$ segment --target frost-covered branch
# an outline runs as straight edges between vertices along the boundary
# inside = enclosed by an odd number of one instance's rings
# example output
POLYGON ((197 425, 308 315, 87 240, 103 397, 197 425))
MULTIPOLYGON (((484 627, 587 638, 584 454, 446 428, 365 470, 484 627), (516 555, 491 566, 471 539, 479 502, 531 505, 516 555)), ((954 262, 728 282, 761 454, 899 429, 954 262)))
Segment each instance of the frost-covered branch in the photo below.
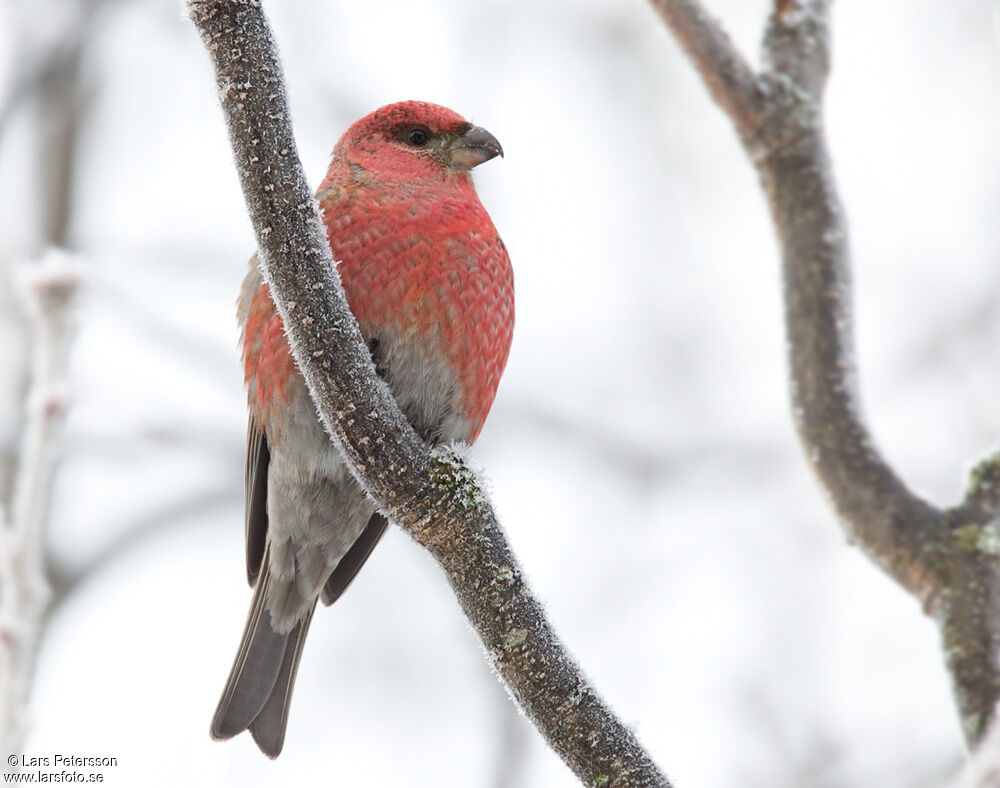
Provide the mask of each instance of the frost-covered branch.
POLYGON ((25 732, 25 710, 34 671, 35 658, 49 594, 45 573, 45 529, 50 489, 56 457, 57 442, 67 404, 67 357, 71 331, 71 301, 80 281, 79 265, 66 255, 52 251, 38 265, 26 266, 20 279, 25 303, 31 321, 33 350, 27 408, 27 416, 8 523, 0 511, 0 744, 7 753, 19 753, 25 732))
POLYGON ((775 0, 764 35, 761 70, 756 73, 736 54, 718 23, 708 17, 698 0, 651 0, 695 65, 713 97, 727 111, 761 179, 782 249, 785 311, 793 416, 807 459, 830 496, 850 538, 933 614, 942 629, 946 655, 967 740, 975 743, 990 723, 1000 692, 1000 545, 994 523, 1000 504, 981 491, 998 476, 997 459, 986 460, 975 474, 968 500, 946 512, 927 503, 908 488, 878 450, 862 416, 854 352, 850 252, 845 214, 835 184, 823 126, 822 99, 830 65, 829 0, 775 0))
POLYGON ((297 361, 325 425, 358 481, 386 515, 432 553, 444 570, 465 613, 482 640, 487 655, 519 703, 551 745, 587 785, 668 786, 668 782, 634 736, 611 712, 564 649, 531 591, 492 508, 473 472, 450 448, 427 451, 377 375, 338 278, 313 196, 307 185, 296 150, 286 104, 283 78, 272 37, 258 0, 189 0, 189 11, 212 58, 241 183, 256 235, 262 266, 297 361))

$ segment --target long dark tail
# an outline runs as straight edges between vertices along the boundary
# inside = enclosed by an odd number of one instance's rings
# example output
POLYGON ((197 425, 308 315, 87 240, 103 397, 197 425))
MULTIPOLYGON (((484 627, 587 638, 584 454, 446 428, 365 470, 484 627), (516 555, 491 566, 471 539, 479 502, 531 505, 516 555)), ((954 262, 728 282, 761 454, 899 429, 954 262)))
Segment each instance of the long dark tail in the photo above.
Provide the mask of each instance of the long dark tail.
POLYGON ((217 739, 228 739, 248 728, 261 750, 271 758, 276 758, 282 749, 293 686, 303 646, 315 607, 315 602, 301 621, 287 633, 278 633, 272 628, 271 617, 265 605, 270 578, 268 562, 265 556, 254 594, 247 622, 237 655, 212 722, 211 735, 217 739))

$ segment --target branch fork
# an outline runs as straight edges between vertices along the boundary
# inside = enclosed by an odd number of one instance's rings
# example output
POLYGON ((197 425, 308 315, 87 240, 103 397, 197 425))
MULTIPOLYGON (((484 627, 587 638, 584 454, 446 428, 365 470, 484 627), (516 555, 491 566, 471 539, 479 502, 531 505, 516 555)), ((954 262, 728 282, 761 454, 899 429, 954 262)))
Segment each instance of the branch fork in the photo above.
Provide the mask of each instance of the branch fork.
POLYGON ((990 457, 975 468, 965 500, 949 510, 935 507, 910 490, 880 453, 864 421, 857 385, 851 307, 851 262, 845 213, 839 199, 823 129, 822 100, 830 65, 830 0, 775 0, 764 34, 761 72, 755 71, 697 0, 650 0, 698 70, 710 94, 729 117, 761 179, 781 245, 793 417, 806 458, 829 495, 850 540, 921 602, 940 626, 966 740, 974 745, 986 732, 1000 696, 1000 536, 1000 457, 990 457))

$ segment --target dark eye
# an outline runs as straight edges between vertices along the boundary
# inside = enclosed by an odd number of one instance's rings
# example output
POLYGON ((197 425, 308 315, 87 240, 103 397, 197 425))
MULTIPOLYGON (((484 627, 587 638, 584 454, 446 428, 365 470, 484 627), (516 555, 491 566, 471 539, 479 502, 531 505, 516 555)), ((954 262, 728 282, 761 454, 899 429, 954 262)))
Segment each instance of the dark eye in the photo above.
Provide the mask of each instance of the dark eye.
POLYGON ((428 142, 429 136, 428 132, 422 128, 414 128, 409 131, 407 135, 407 139, 410 144, 416 147, 423 147, 428 142))

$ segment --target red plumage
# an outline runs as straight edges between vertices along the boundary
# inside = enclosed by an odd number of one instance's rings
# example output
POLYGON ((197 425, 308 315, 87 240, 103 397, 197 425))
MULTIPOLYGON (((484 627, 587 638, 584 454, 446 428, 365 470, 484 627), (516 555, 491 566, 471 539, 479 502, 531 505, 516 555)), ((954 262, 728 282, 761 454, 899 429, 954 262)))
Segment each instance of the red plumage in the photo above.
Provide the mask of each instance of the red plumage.
MULTIPOLYGON (((413 426, 429 442, 476 439, 492 404, 509 351, 514 320, 513 279, 507 251, 474 189, 468 170, 502 152, 494 137, 446 108, 418 101, 385 106, 355 123, 338 142, 326 176, 317 193, 329 241, 349 303, 381 373, 413 426)), ((241 647, 212 725, 213 736, 224 739, 248 728, 263 751, 274 758, 282 747, 292 684, 301 648, 317 598, 335 601, 367 558, 386 525, 349 473, 319 423, 265 283, 252 262, 239 303, 250 418, 247 484, 247 567, 256 592, 241 647)))

